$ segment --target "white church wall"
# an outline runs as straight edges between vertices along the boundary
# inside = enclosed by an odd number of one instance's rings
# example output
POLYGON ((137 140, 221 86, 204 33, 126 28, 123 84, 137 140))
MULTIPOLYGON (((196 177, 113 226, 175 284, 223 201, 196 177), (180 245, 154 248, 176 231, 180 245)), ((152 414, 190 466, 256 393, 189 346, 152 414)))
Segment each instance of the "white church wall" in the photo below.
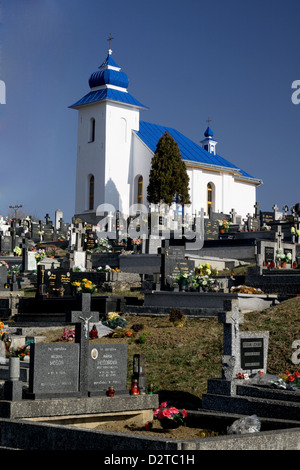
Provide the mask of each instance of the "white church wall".
POLYGON ((234 208, 237 214, 243 216, 241 217, 246 218, 247 214, 254 214, 255 211, 254 206, 256 202, 256 187, 254 184, 250 184, 239 180, 235 180, 231 194, 231 208, 234 208))
POLYGON ((235 179, 233 175, 221 172, 204 170, 196 167, 188 167, 187 171, 189 178, 190 195, 192 203, 189 212, 192 214, 198 214, 202 208, 207 215, 207 186, 209 182, 212 187, 212 208, 213 212, 217 212, 230 214, 231 209, 235 209, 238 215, 245 217, 248 213, 252 214, 254 210, 254 205, 256 201, 256 189, 255 185, 240 181, 235 179))
POLYGON ((94 209, 104 198, 104 188, 105 150, 105 125, 106 113, 105 105, 92 105, 80 108, 78 116, 77 162, 76 179, 76 187, 75 214, 81 214, 85 212, 94 212, 89 210, 88 200, 89 190, 88 175, 94 175, 95 184, 94 187, 94 209), (92 117, 95 121, 95 131, 94 140, 91 141, 90 125, 92 117))
POLYGON ((105 201, 115 206, 115 208, 121 211, 125 214, 129 214, 130 198, 130 187, 132 179, 131 174, 132 174, 131 151, 132 129, 138 130, 139 126, 139 110, 135 108, 131 108, 108 102, 107 107, 106 136, 106 152, 105 175, 105 201))
MULTIPOLYGON (((136 177, 140 174, 143 178, 143 205, 148 206, 147 197, 147 189, 149 182, 149 178, 153 154, 145 144, 133 133, 132 140, 132 181, 136 182, 136 177)), ((137 203, 137 188, 134 184, 131 186, 130 199, 130 204, 132 205, 137 203)))

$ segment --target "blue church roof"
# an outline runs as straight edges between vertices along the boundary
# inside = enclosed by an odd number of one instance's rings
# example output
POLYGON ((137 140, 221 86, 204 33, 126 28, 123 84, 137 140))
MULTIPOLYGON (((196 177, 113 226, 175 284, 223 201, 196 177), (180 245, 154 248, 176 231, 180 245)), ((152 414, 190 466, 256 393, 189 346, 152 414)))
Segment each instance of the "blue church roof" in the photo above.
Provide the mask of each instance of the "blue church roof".
POLYGON ((143 105, 131 95, 127 92, 124 92, 117 90, 109 88, 104 88, 106 89, 96 90, 90 92, 75 103, 68 107, 75 108, 84 105, 89 104, 100 101, 107 100, 119 102, 126 104, 143 108, 148 108, 143 105))
POLYGON ((105 60, 96 72, 92 73, 89 79, 89 84, 91 91, 69 107, 72 108, 76 108, 80 106, 106 100, 118 102, 142 108, 148 108, 143 105, 131 95, 127 91, 127 89, 129 82, 127 75, 119 70, 121 69, 112 58, 110 50, 105 60), (110 87, 115 86, 122 89, 115 89, 110 87), (102 87, 102 89, 95 90, 96 87, 102 87))
POLYGON ((136 135, 145 143, 150 150, 154 153, 156 149, 158 141, 166 131, 168 132, 178 144, 182 159, 188 163, 203 164, 211 167, 212 166, 235 171, 241 176, 246 179, 251 179, 255 182, 261 183, 261 181, 255 178, 217 154, 210 153, 176 130, 172 128, 149 123, 144 121, 140 121, 140 127, 139 131, 136 131, 136 135))

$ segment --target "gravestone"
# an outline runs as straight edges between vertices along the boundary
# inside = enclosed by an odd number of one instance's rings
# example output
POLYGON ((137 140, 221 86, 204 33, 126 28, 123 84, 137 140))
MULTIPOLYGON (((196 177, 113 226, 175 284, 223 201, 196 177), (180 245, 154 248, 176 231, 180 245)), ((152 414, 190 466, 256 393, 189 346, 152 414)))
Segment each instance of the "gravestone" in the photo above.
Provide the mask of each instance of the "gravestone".
POLYGON ((161 259, 161 289, 164 290, 168 289, 173 288, 175 281, 175 277, 181 272, 189 274, 194 268, 194 262, 189 260, 185 256, 185 240, 162 240, 161 259))
POLYGON ((229 380, 233 380, 238 373, 256 373, 262 370, 266 373, 267 363, 268 340, 269 336, 268 332, 251 332, 247 331, 241 332, 238 326, 243 323, 244 316, 239 311, 238 304, 233 303, 233 307, 231 312, 227 312, 219 315, 219 322, 224 323, 224 341, 223 372, 223 378, 229 380))
POLYGON ((102 394, 107 391, 108 387, 113 386, 116 392, 129 393, 126 389, 127 375, 127 345, 120 344, 116 345, 112 344, 94 344, 90 346, 90 354, 88 368, 89 375, 88 382, 89 396, 100 394, 102 394))
POLYGON ((274 213, 274 212, 261 211, 260 214, 260 221, 261 225, 265 225, 264 224, 268 226, 274 222, 275 222, 274 213))
POLYGON ((8 278, 8 274, 7 267, 4 265, 0 265, 0 291, 3 291, 8 290, 8 283, 7 285, 8 278))
POLYGON ((37 266, 36 257, 35 258, 36 253, 33 251, 31 251, 26 248, 24 248, 22 253, 23 257, 23 271, 33 271, 37 270, 37 266))
POLYGON ((49 297, 56 297, 60 296, 62 287, 63 289, 63 295, 72 295, 71 276, 71 272, 63 268, 48 269, 43 265, 37 265, 37 294, 42 295, 47 295, 47 293, 49 297))
POLYGON ((48 344, 46 343, 32 343, 30 347, 29 393, 30 398, 37 398, 59 396, 79 396, 79 344, 69 343, 71 344, 55 343, 48 344))
POLYGON ((219 236, 219 224, 218 220, 204 219, 204 236, 205 240, 218 240, 219 236))
POLYGON ((0 364, 5 364, 6 362, 6 360, 5 345, 4 341, 0 340, 0 364))
POLYGON ((97 234, 94 232, 90 230, 89 230, 85 232, 83 247, 84 251, 90 250, 90 251, 95 249, 96 247, 97 249, 97 240, 98 242, 97 234))
POLYGON ((243 323, 244 315, 240 313, 237 301, 232 301, 232 310, 229 312, 220 312, 218 318, 220 323, 223 323, 223 346, 222 367, 222 379, 208 379, 208 395, 203 396, 204 407, 206 407, 206 402, 209 398, 209 393, 215 393, 222 395, 234 396, 236 394, 237 380, 237 376, 247 374, 251 376, 261 373, 266 373, 267 369, 267 358, 268 350, 269 332, 264 331, 260 332, 240 331, 240 325, 243 323))
POLYGON ((8 236, 1 236, 1 252, 4 253, 8 253, 12 252, 12 239, 10 235, 6 235, 8 236))

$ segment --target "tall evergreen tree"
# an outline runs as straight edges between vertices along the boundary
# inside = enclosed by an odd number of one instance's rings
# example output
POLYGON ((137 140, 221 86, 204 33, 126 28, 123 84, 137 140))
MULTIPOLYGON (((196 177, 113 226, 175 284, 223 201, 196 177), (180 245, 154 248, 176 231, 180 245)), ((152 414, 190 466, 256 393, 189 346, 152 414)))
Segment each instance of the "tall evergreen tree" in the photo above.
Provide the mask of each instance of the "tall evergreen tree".
POLYGON ((189 190, 189 178, 187 173, 185 164, 181 157, 180 151, 178 145, 173 138, 168 132, 165 132, 163 136, 159 139, 155 153, 152 159, 151 170, 150 169, 149 184, 147 190, 147 198, 149 203, 159 204, 164 203, 170 205, 175 201, 182 205, 190 203, 189 190))

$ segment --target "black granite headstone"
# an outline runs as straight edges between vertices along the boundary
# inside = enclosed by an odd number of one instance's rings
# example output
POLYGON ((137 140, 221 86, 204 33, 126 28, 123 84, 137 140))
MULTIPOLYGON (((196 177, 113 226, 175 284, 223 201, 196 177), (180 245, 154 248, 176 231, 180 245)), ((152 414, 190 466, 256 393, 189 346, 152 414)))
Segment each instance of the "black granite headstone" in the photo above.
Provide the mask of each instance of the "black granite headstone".
POLYGON ((274 213, 275 212, 265 212, 261 211, 260 214, 260 219, 261 225, 268 225, 273 222, 275 222, 274 213))
MULTIPOLYGON (((56 297, 60 295, 60 289, 63 288, 64 290, 64 295, 72 295, 71 276, 71 272, 67 270, 62 268, 50 269, 45 268, 44 273, 44 280, 43 284, 45 285, 45 291, 49 297, 56 297)), ((38 282, 42 282, 39 280, 41 279, 39 274, 38 278, 38 282)))
POLYGON ((217 240, 219 236, 219 224, 217 220, 205 219, 204 220, 204 236, 205 240, 217 240))
POLYGON ((84 233, 83 243, 83 247, 84 251, 88 250, 92 250, 96 248, 97 248, 97 236, 95 232, 90 231, 86 231, 85 235, 84 233))
POLYGON ((262 369, 264 368, 264 339, 256 337, 254 338, 241 338, 241 366, 243 370, 262 369))
POLYGON ((274 247, 270 247, 266 246, 265 249, 265 262, 274 262, 274 256, 275 252, 274 247))

